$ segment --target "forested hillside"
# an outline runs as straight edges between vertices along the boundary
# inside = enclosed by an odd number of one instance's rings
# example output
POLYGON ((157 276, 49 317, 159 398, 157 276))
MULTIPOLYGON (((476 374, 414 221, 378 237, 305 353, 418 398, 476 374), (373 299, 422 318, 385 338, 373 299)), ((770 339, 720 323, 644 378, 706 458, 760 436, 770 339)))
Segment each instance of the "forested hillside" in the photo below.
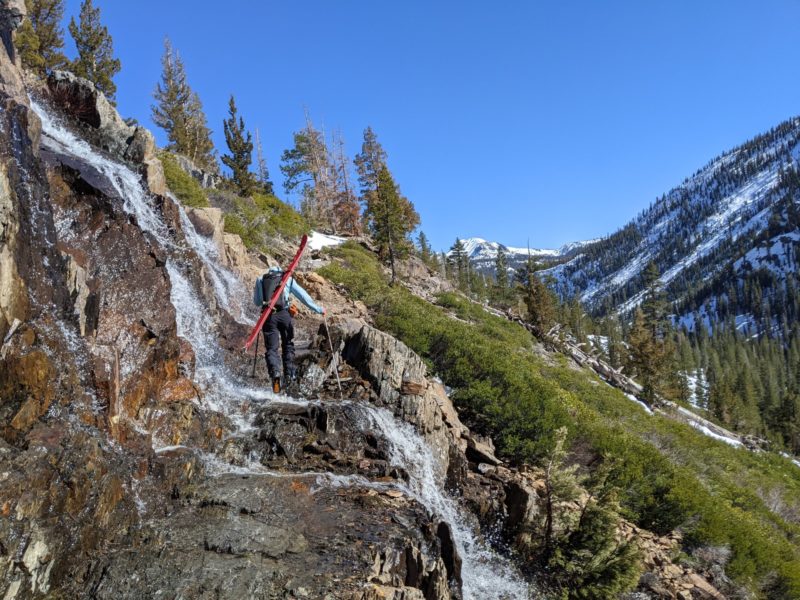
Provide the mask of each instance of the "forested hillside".
POLYGON ((600 241, 583 248, 579 256, 544 273, 554 278, 555 289, 564 297, 578 296, 593 314, 628 313, 643 299, 645 266, 652 262, 659 270, 662 284, 679 323, 693 330, 701 325, 711 329, 729 321, 745 332, 787 334, 790 323, 797 321, 800 305, 797 276, 800 217, 800 119, 791 119, 716 159, 662 197, 617 232, 600 241))

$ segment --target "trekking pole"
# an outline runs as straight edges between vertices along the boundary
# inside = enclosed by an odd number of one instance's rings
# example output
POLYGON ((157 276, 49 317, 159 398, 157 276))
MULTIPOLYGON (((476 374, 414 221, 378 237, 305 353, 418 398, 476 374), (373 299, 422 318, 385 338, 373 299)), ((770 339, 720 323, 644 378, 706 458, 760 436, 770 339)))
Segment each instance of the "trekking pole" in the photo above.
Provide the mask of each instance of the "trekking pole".
MULTIPOLYGON (((332 360, 336 362, 336 355, 333 349, 331 335, 328 327, 326 313, 323 313, 323 319, 329 343, 330 350, 332 355, 332 360)), ((338 364, 334 364, 334 372, 336 376, 337 384, 339 392, 339 399, 343 401, 343 395, 342 388, 338 372, 338 364)))
POLYGON ((256 339, 255 351, 253 363, 252 373, 251 378, 255 378, 256 367, 257 363, 258 355, 258 348, 260 335, 256 339))

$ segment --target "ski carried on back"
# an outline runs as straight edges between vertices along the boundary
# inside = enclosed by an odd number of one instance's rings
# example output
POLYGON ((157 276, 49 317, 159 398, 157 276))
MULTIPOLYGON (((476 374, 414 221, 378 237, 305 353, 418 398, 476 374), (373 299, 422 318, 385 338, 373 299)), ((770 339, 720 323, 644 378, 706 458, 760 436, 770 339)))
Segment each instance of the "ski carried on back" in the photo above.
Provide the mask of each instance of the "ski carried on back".
POLYGON ((290 264, 285 270, 278 286, 269 301, 268 305, 263 311, 257 323, 249 335, 245 343, 244 348, 246 351, 253 344, 262 328, 264 323, 272 311, 278 299, 282 293, 289 279, 296 268, 299 262, 308 240, 308 235, 303 235, 298 251, 290 264))

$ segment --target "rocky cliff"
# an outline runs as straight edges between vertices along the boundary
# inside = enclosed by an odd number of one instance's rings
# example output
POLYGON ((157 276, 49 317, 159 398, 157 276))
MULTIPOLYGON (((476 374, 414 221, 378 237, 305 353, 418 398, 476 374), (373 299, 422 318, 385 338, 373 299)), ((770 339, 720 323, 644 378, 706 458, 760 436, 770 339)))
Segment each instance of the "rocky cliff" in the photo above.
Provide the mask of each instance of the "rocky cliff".
POLYGON ((243 357, 236 353, 250 317, 239 303, 248 297, 233 273, 249 275, 263 268, 221 230, 221 219, 212 209, 187 215, 167 192, 150 132, 127 125, 91 84, 60 72, 26 90, 10 40, 25 11, 22 1, 1 4, 4 47, 0 55, 2 126, 0 133, 0 215, 2 219, 0 297, 0 433, 0 588, 4 598, 75 597, 91 598, 154 597, 166 590, 175 597, 448 598, 462 595, 461 560, 451 524, 429 506, 398 458, 398 442, 423 440, 412 428, 391 440, 401 425, 391 414, 406 418, 434 443, 426 483, 434 486, 447 468, 450 452, 441 411, 418 358, 409 372, 426 392, 411 396, 396 372, 379 373, 365 356, 397 351, 364 323, 337 327, 338 344, 358 347, 366 385, 389 410, 375 414, 354 402, 326 403, 323 385, 334 363, 319 350, 318 323, 305 318, 303 329, 310 346, 303 385, 317 400, 278 398, 262 391, 263 373, 253 382, 236 374, 243 357), (373 349, 371 334, 385 342, 373 349))
MULTIPOLYGON (((1 0, 0 103, 0 452, 0 592, 3 598, 332 598, 369 599, 522 598, 535 596, 534 573, 522 573, 506 549, 513 544, 521 553, 540 504, 541 474, 510 469, 494 456, 492 441, 473 434, 460 421, 443 385, 430 375, 422 359, 402 343, 373 327, 363 304, 349 300, 305 264, 298 279, 335 314, 330 330, 309 314, 298 318, 302 378, 294 395, 278 397, 266 391, 263 358, 251 379, 249 359, 238 350, 254 316, 248 308, 246 283, 266 267, 261 258, 248 253, 238 238, 224 232, 219 209, 184 210, 168 192, 151 133, 125 123, 92 84, 62 72, 26 87, 10 41, 25 9, 21 0, 1 0)), ((620 535, 639 539, 659 597, 716 597, 712 587, 692 571, 668 572, 673 541, 621 526, 620 535)))

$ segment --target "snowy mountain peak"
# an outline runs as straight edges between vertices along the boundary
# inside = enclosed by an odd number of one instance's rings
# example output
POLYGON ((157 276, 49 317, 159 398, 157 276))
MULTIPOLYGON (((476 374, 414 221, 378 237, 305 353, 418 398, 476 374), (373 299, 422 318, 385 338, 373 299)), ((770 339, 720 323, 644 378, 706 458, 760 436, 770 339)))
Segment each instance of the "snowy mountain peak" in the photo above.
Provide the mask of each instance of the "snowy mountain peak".
POLYGON ((470 260, 494 260, 497 255, 498 249, 502 248, 506 255, 511 259, 527 259, 529 253, 535 258, 546 258, 555 259, 565 257, 579 249, 598 240, 579 241, 566 244, 557 249, 547 249, 507 246, 498 242, 488 241, 479 237, 469 237, 461 241, 470 260))

